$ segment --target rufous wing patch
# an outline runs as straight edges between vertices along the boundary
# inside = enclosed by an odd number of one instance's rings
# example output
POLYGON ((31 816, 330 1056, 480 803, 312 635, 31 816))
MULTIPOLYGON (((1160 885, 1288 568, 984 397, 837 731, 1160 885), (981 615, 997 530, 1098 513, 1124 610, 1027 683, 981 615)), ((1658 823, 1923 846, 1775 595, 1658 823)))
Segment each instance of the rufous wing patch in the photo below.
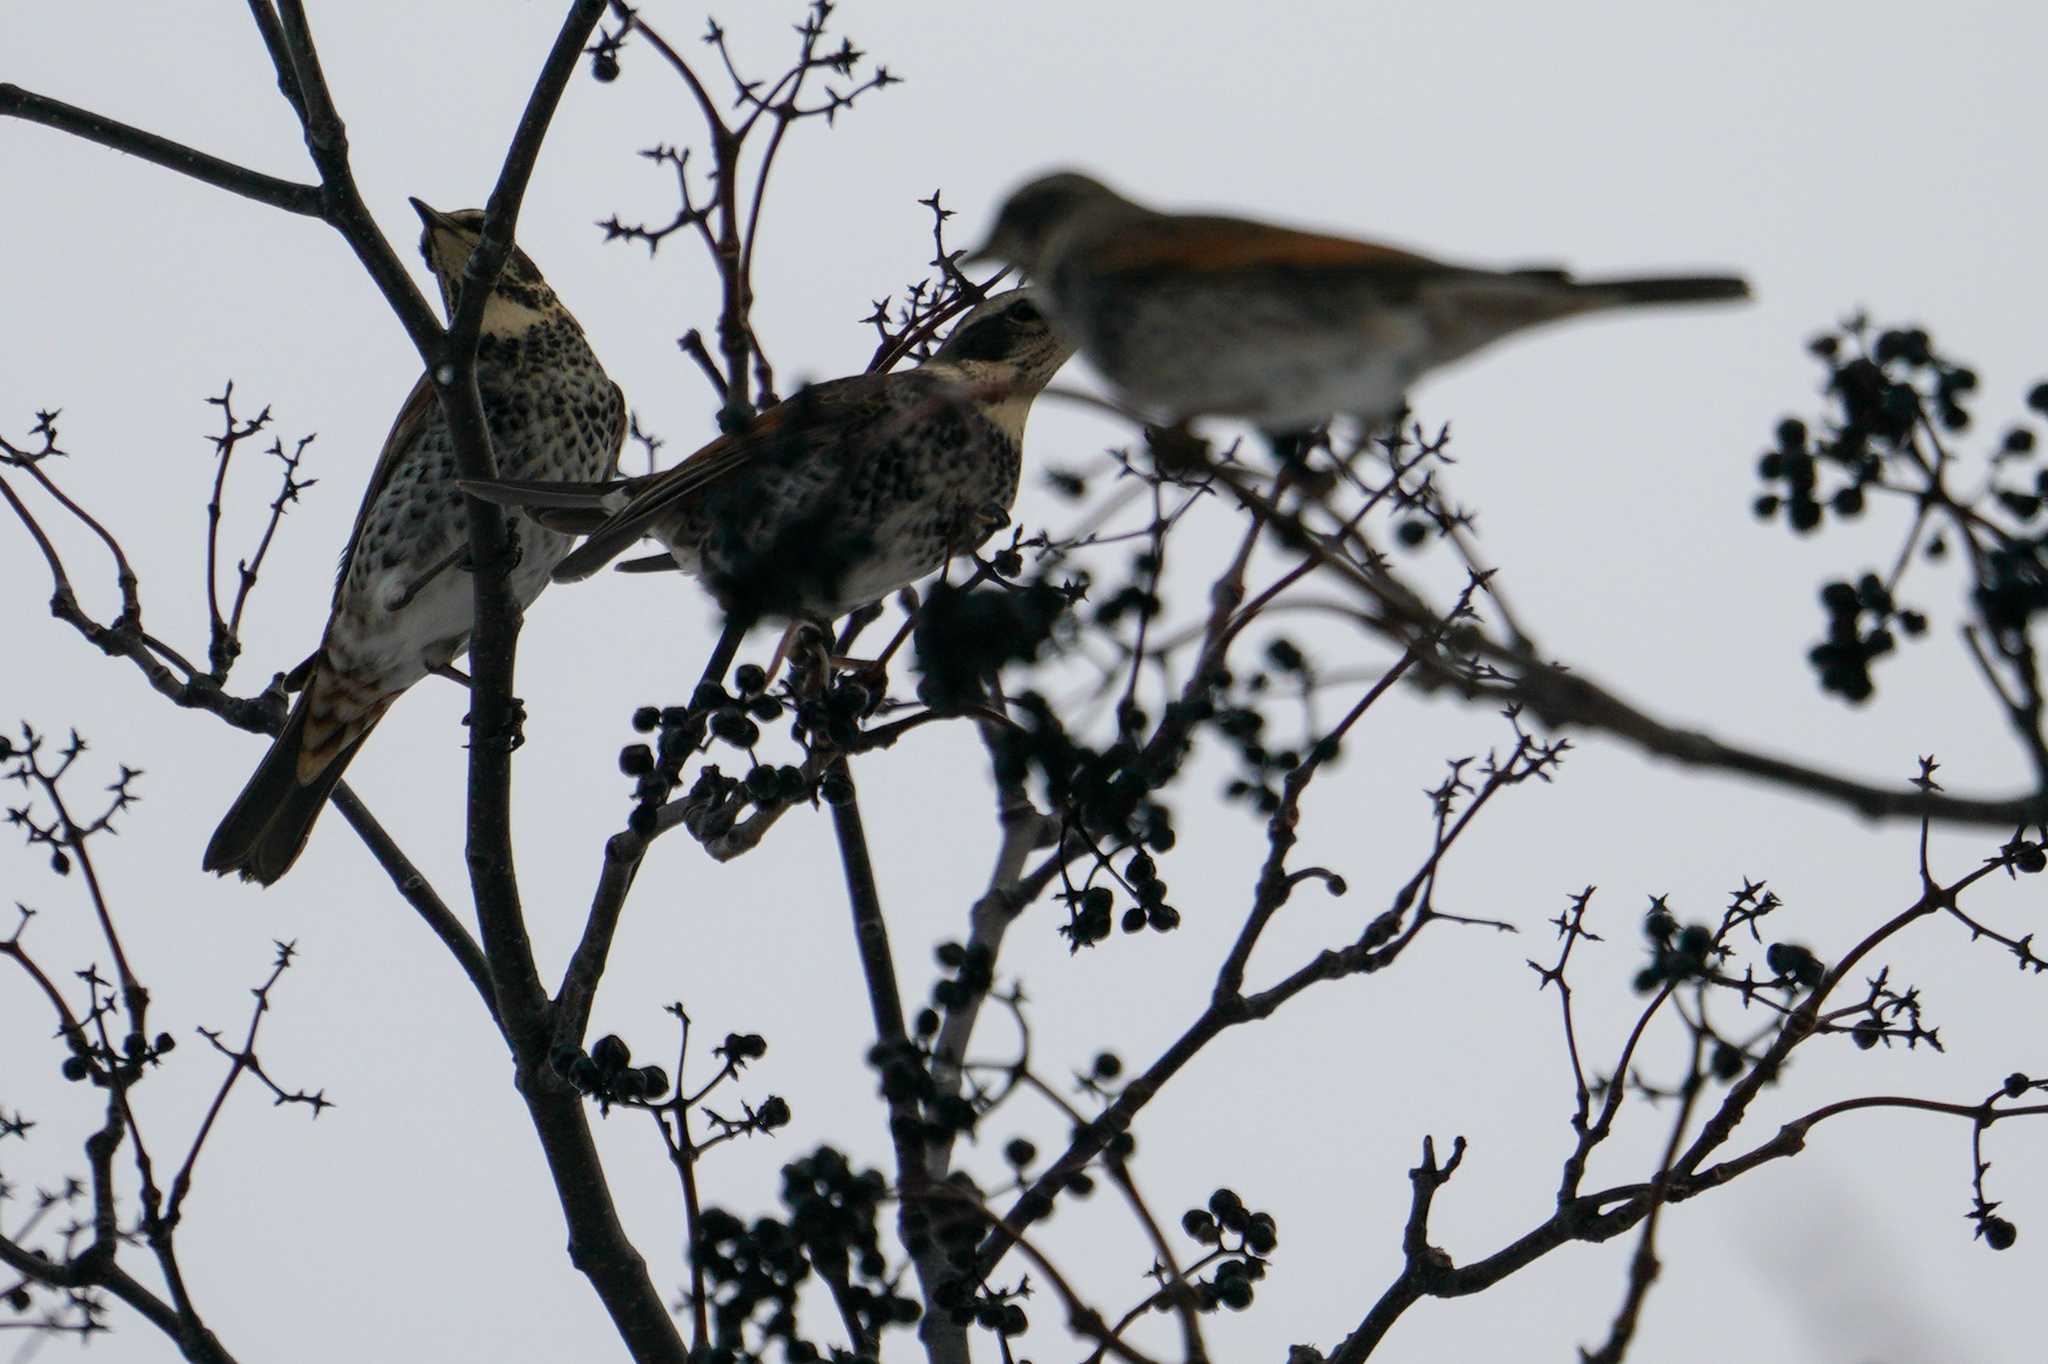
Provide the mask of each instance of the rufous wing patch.
POLYGON ((1099 271, 1137 270, 1160 268, 1216 272, 1268 268, 1380 270, 1407 275, 1460 272, 1433 259, 1390 246, 1225 218, 1169 218, 1095 248, 1090 264, 1099 271))

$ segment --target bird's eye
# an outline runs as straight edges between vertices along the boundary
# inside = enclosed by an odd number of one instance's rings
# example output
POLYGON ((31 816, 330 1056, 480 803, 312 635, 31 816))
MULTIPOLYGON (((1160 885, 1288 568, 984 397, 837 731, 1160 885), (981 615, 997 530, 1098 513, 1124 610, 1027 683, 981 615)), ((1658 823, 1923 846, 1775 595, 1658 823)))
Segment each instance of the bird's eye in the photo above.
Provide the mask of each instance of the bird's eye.
POLYGON ((1010 309, 1010 317, 1015 321, 1027 324, 1033 324, 1042 320, 1042 314, 1039 308, 1028 300, 1021 300, 1010 309))

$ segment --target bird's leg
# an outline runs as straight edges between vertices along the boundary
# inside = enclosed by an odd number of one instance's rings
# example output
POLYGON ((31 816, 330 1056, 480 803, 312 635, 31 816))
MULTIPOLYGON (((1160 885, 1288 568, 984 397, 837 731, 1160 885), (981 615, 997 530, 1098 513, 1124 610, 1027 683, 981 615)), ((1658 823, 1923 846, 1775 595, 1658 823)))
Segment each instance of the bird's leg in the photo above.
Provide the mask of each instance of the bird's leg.
POLYGON ((910 637, 914 629, 919 600, 914 590, 905 589, 902 599, 905 610, 905 619, 888 644, 874 660, 864 666, 884 674, 893 657, 910 637))
POLYGON ((291 709, 290 695, 302 690, 319 656, 317 652, 288 673, 275 673, 269 685, 255 698, 265 706, 280 725, 285 722, 291 709))
POLYGON ((410 583, 388 609, 395 612, 408 605, 440 574, 466 558, 468 547, 465 541, 429 568, 422 576, 410 583))
POLYGON ((474 710, 464 714, 461 724, 471 729, 471 744, 486 742, 502 748, 506 752, 512 752, 523 746, 525 740, 523 730, 525 711, 523 700, 515 695, 507 698, 508 710, 504 726, 494 735, 484 735, 476 732, 474 710))
POLYGON ((916 590, 906 587, 898 595, 898 601, 905 611, 905 621, 879 655, 871 660, 852 657, 846 652, 859 631, 881 614, 881 605, 875 602, 855 613, 838 640, 829 661, 832 667, 851 675, 878 701, 886 694, 888 669, 893 656, 911 635, 919 602, 916 590))
POLYGON ((725 622, 700 680, 699 691, 708 686, 722 687, 727 673, 746 633, 747 623, 728 617, 725 622))
POLYGON ((832 657, 829 622, 799 620, 791 623, 779 645, 769 670, 771 679, 782 663, 787 662, 791 671, 790 685, 796 694, 807 696, 821 693, 829 686, 832 657))
POLYGON ((466 689, 473 687, 472 679, 466 673, 450 664, 445 664, 429 668, 430 675, 442 677, 459 684, 466 689))
POLYGON ((767 681, 772 683, 784 662, 789 659, 800 633, 808 622, 793 621, 786 628, 779 641, 766 670, 767 681))
MULTIPOLYGON (((846 657, 854 641, 864 629, 881 616, 883 608, 880 602, 872 602, 857 609, 849 615, 833 647, 833 654, 837 657, 846 657)), ((915 598, 909 589, 904 589, 914 603, 915 598)))
MULTIPOLYGON (((674 726, 664 721, 660 750, 664 757, 673 756, 677 774, 684 756, 695 751, 704 740, 710 713, 722 703, 724 680, 747 630, 749 622, 733 617, 727 617, 680 723, 674 726)), ((676 777, 670 775, 671 790, 676 777)))

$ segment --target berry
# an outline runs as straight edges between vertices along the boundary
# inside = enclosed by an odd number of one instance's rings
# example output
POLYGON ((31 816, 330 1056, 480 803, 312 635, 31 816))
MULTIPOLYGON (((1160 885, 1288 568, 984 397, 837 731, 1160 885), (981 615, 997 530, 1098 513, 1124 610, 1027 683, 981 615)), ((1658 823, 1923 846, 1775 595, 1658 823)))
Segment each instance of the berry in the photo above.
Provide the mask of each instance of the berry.
POLYGON ((598 1040, 591 1049, 591 1058, 602 1071, 613 1073, 621 1070, 630 1062, 631 1054, 629 1046, 617 1035, 606 1035, 598 1040))

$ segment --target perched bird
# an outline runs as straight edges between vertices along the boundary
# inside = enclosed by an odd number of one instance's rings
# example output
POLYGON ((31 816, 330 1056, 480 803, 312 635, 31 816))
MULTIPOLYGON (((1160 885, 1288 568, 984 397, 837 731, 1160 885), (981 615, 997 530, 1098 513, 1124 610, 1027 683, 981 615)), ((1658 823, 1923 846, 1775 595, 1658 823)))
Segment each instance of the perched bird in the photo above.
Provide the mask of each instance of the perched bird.
MULTIPOLYGON (((336 782, 393 700, 428 673, 445 669, 465 651, 473 622, 472 581, 461 565, 469 542, 466 503, 457 485, 456 453, 430 377, 423 375, 401 409, 382 450, 342 557, 329 619, 319 648, 286 681, 302 688, 284 729, 214 834, 202 858, 205 869, 270 884, 290 870, 336 782)), ((579 326, 523 251, 513 250, 485 307, 476 363, 477 382, 499 469, 520 478, 595 479, 613 475, 627 426, 623 393, 605 374, 579 326)), ((420 246, 452 317, 466 262, 481 237, 482 210, 441 213, 414 199, 425 228, 420 246)), ((522 608, 538 596, 573 538, 532 524, 519 524, 510 589, 522 608)))
POLYGON ((1027 272, 1053 322, 1129 401, 1170 422, 1202 414, 1241 417, 1277 434, 1299 432, 1340 414, 1379 424, 1396 414, 1416 378, 1522 328, 1613 307, 1742 299, 1750 292, 1744 280, 1724 275, 1578 281, 1559 269, 1494 271, 1447 264, 1397 249, 1234 218, 1161 213, 1132 202, 1087 176, 1066 171, 1040 178, 1015 191, 1001 207, 989 241, 970 259, 1000 259, 1027 272))
POLYGON ((825 623, 933 573, 1005 524, 1018 487, 1022 438, 1032 401, 1073 351, 1053 332, 1029 291, 1015 290, 989 298, 968 312, 929 359, 913 369, 843 378, 812 386, 755 417, 742 432, 721 436, 665 472, 582 486, 544 481, 463 482, 464 490, 526 511, 548 525, 590 536, 554 569, 557 582, 586 578, 645 536, 659 541, 677 567, 702 578, 732 623, 742 628, 763 616, 825 623))

